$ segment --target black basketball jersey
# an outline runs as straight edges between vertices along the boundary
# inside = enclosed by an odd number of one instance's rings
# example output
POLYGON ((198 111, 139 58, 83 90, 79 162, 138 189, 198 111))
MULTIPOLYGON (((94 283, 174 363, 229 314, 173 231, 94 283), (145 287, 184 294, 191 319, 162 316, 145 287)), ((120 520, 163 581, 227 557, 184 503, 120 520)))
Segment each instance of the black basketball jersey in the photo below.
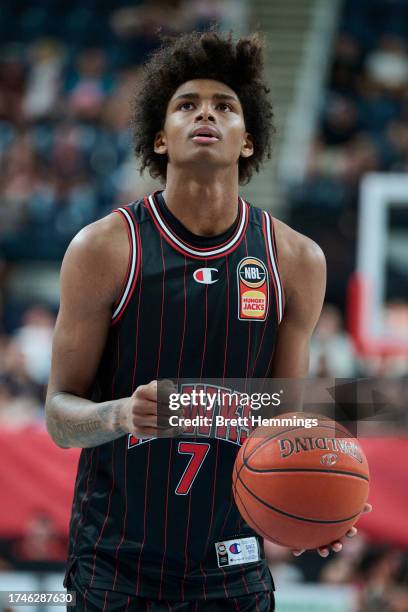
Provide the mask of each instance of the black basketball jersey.
MULTIPOLYGON (((89 588, 111 589, 143 597, 172 600, 216 599, 272 589, 272 583, 263 552, 262 541, 241 518, 234 502, 231 487, 233 465, 239 448, 248 432, 242 428, 220 428, 213 439, 202 437, 196 427, 185 438, 140 440, 130 434, 94 448, 83 449, 80 457, 71 518, 68 571, 75 564, 81 581, 89 588)), ((92 398, 97 401, 128 397, 141 384, 164 378, 220 379, 269 377, 277 327, 283 316, 284 298, 278 268, 272 216, 239 198, 237 222, 224 235, 213 238, 196 237, 185 229, 168 210, 160 193, 156 193, 118 210, 126 225, 131 249, 127 276, 112 316, 112 323, 94 385, 92 398)))

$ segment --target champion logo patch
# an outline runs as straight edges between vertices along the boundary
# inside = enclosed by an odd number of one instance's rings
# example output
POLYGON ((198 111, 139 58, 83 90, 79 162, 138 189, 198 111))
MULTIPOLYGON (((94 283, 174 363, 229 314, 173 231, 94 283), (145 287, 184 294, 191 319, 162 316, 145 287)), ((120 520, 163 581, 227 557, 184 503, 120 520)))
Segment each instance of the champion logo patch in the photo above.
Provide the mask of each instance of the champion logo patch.
POLYGON ((214 268, 200 268, 193 273, 194 280, 199 283, 204 284, 211 284, 216 283, 219 279, 217 278, 218 274, 218 270, 214 268))
POLYGON ((239 543, 235 542, 229 546, 229 551, 233 554, 240 554, 241 552, 241 547, 239 543))
POLYGON ((246 257, 240 261, 237 267, 238 299, 238 316, 239 320, 246 320, 263 321, 266 319, 269 303, 269 286, 268 271, 264 263, 257 258, 251 257, 246 257))
POLYGON ((256 537, 247 537, 235 540, 231 540, 215 543, 215 547, 217 559, 218 567, 240 565, 244 563, 254 563, 260 561, 260 551, 258 541, 256 537))

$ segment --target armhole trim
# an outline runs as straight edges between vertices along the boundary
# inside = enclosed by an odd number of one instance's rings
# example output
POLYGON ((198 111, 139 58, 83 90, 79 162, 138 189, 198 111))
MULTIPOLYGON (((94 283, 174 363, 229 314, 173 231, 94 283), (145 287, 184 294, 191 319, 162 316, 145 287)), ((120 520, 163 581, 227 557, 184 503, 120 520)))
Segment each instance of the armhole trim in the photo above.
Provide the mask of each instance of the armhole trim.
POLYGON ((140 243, 138 230, 130 212, 125 208, 119 208, 113 211, 119 213, 125 221, 128 236, 130 251, 127 272, 118 298, 115 303, 112 318, 112 324, 116 323, 121 317, 126 307, 133 292, 136 282, 138 274, 140 261, 139 252, 140 243))
POLYGON ((271 265, 273 279, 276 291, 277 301, 278 324, 282 321, 284 310, 284 292, 279 271, 274 226, 272 217, 265 211, 263 211, 266 229, 266 238, 267 250, 271 265))

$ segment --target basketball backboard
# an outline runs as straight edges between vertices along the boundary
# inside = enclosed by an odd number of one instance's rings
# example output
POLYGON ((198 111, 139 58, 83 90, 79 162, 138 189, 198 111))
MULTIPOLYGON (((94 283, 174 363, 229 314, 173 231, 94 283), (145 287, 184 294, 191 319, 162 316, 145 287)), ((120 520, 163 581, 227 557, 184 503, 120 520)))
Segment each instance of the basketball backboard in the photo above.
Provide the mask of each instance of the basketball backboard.
POLYGON ((370 173, 363 178, 360 191, 356 272, 350 283, 348 306, 348 323, 358 352, 365 356, 386 355, 408 355, 408 176, 403 174, 370 173))

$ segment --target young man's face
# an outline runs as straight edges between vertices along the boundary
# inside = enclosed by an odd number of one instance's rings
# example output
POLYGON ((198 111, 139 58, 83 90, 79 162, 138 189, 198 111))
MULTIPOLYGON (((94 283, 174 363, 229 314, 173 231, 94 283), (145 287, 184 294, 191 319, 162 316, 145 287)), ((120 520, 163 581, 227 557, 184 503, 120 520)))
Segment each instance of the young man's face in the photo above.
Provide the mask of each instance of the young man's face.
POLYGON ((155 141, 155 153, 167 154, 169 163, 176 167, 198 166, 206 170, 218 168, 237 167, 239 157, 250 157, 253 153, 253 140, 246 130, 241 103, 233 90, 221 82, 209 79, 195 79, 182 84, 174 93, 168 104, 164 127, 157 135, 155 141))

